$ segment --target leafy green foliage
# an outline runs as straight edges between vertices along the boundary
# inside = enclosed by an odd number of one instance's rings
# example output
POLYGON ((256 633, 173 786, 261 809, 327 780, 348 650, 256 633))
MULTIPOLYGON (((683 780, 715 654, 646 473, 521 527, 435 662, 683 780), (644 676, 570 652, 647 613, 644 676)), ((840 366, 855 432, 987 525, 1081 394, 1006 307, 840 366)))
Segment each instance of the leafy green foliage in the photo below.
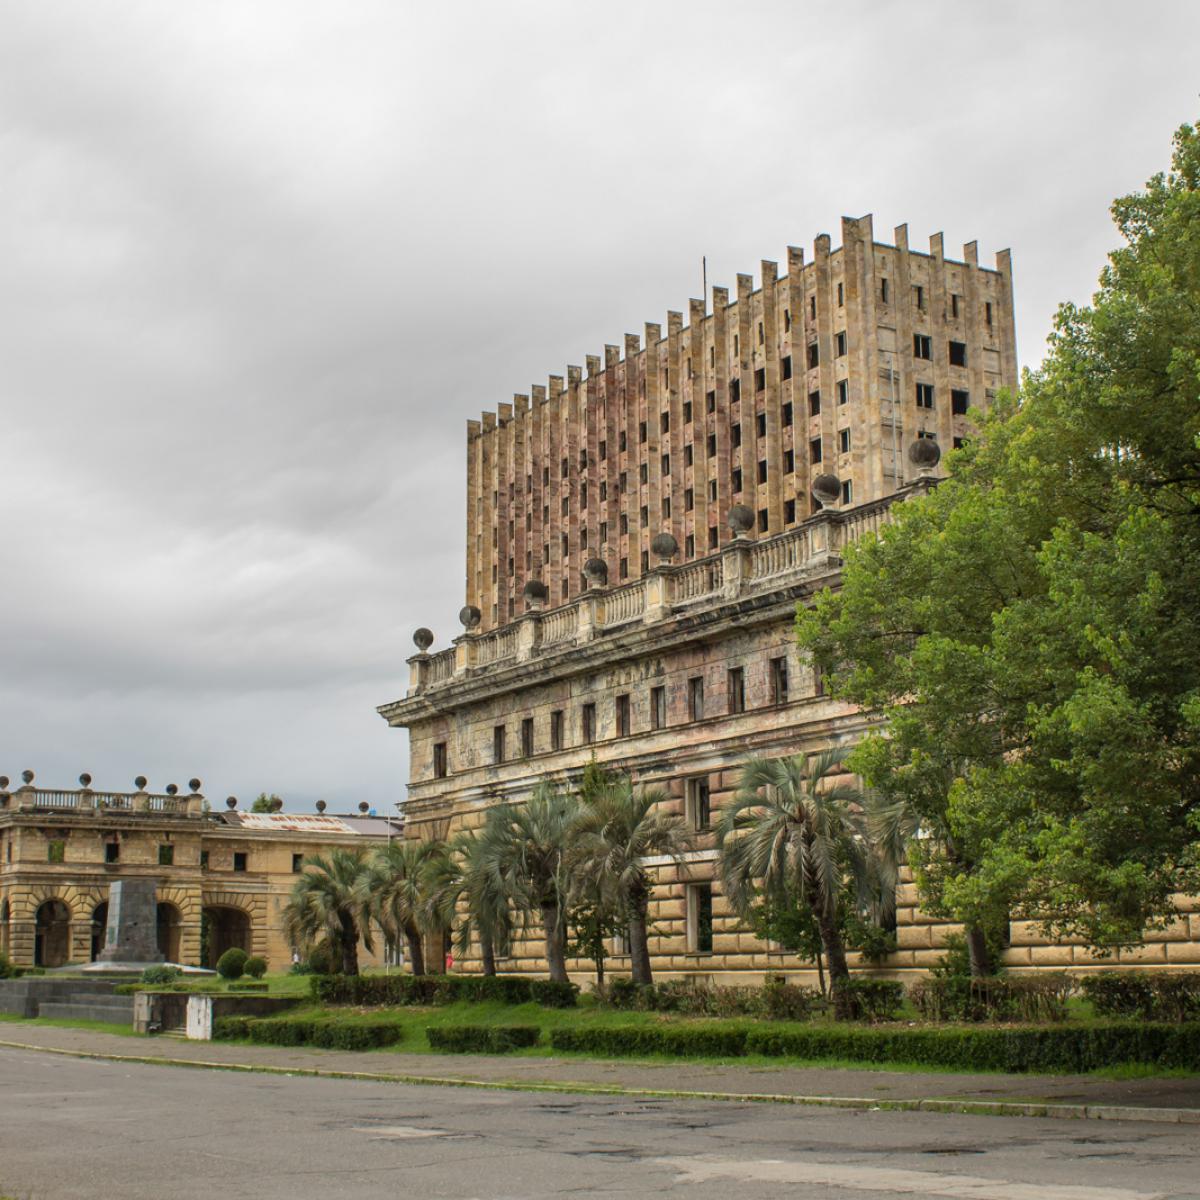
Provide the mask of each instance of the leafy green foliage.
POLYGON ((1200 974, 1168 972, 1106 972, 1082 977, 1080 988, 1100 1016, 1136 1018, 1149 1021, 1200 1021, 1200 974))
POLYGON ((368 950, 372 949, 369 903, 365 894, 368 867, 362 853, 334 850, 328 856, 316 855, 306 860, 304 869, 294 885, 283 914, 285 930, 292 944, 310 948, 325 943, 340 961, 340 969, 347 974, 358 974, 358 945, 360 941, 368 950))
POLYGON ((540 1029, 535 1026, 460 1026, 429 1027, 426 1032, 431 1048, 438 1051, 454 1053, 504 1053, 536 1045, 540 1038, 540 1029))
POLYGON ((709 1026, 666 1026, 658 1027, 624 1026, 559 1028, 551 1031, 550 1042, 556 1052, 578 1052, 611 1057, 657 1055, 669 1055, 677 1057, 737 1057, 746 1054, 747 1029, 733 1025, 709 1026))
POLYGON ((164 964, 150 966, 143 969, 141 976, 141 982, 145 984, 161 984, 170 983, 182 977, 184 973, 179 967, 164 964))
POLYGON ((638 985, 627 979, 613 979, 603 994, 605 1004, 615 1009, 719 1017, 742 1016, 786 1020, 805 1020, 827 1007, 824 998, 816 990, 775 980, 760 988, 719 986, 684 980, 667 981, 651 985, 638 985))
POLYGON ((923 1018, 934 1021, 1053 1022, 1067 1019, 1067 1002, 1075 988, 1074 981, 1066 974, 1054 973, 1012 977, 972 977, 964 973, 918 980, 909 990, 909 997, 923 1018))
POLYGON ((216 965, 217 973, 226 980, 237 980, 243 975, 248 957, 245 951, 237 947, 231 947, 221 955, 216 965))
POLYGON ((244 967, 245 974, 255 980, 259 980, 266 974, 268 965, 264 958, 257 956, 252 956, 247 958, 244 967))
POLYGON ((1200 320, 1200 135, 1185 125, 1176 136, 1172 171, 1112 205, 1124 245, 1111 255, 1091 307, 1062 306, 1042 368, 1025 376, 1019 404, 1000 396, 974 441, 948 457, 949 478, 928 495, 897 506, 894 523, 847 551, 842 587, 797 616, 799 640, 821 666, 834 695, 882 712, 884 728, 857 748, 849 763, 884 796, 883 821, 906 842, 925 910, 967 923, 975 973, 988 968, 982 935, 1016 915, 1037 921, 1052 935, 1079 935, 1101 950, 1142 940, 1145 930, 1172 919, 1174 895, 1200 889, 1200 654, 1200 320))
POLYGON ((403 1038, 403 1027, 394 1022, 327 1018, 279 1017, 259 1018, 233 1016, 216 1018, 213 1024, 214 1040, 247 1040, 261 1044, 284 1046, 306 1045, 338 1050, 365 1050, 394 1044, 403 1038))
POLYGON ((896 1019, 903 1004, 904 996, 903 985, 897 982, 863 977, 852 977, 846 984, 848 1013, 853 1019, 871 1022, 889 1021, 896 1019))
POLYGON ((274 794, 268 794, 264 792, 259 794, 253 802, 251 809, 251 813, 269 813, 275 811, 275 806, 276 802, 282 804, 281 798, 274 794))
POLYGON ((416 976, 398 974, 383 976, 312 976, 309 984, 312 997, 323 1004, 375 1007, 452 1004, 461 1001, 498 1001, 508 1004, 537 1003, 545 1007, 566 1008, 575 1006, 579 991, 577 985, 521 976, 450 975, 416 976))

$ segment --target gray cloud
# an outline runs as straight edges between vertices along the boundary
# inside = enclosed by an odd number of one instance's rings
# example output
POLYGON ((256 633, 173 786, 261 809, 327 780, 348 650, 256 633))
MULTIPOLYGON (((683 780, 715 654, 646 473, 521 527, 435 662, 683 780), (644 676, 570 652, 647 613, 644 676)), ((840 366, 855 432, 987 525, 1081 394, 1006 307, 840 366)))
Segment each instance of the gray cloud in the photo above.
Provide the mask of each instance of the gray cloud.
POLYGON ((903 221, 915 241, 944 229, 949 248, 978 237, 982 254, 1014 249, 1022 359, 1035 363, 1056 302, 1087 299, 1112 238, 1107 203, 1164 165, 1170 130, 1195 114, 1194 46, 1200 42, 1200 12, 1192 3, 1155 3, 1133 24, 1114 3, 744 3, 426 5, 373 2, 7 0, 0 16, 0 618, 0 770, 62 783, 86 768, 108 787, 144 771, 158 784, 200 773, 212 795, 279 790, 293 807, 402 799, 407 747, 373 712, 404 689, 411 629, 428 623, 446 645, 462 598, 464 420, 678 307, 699 290, 702 253, 717 284, 837 227, 838 216, 873 211, 882 237, 903 221))

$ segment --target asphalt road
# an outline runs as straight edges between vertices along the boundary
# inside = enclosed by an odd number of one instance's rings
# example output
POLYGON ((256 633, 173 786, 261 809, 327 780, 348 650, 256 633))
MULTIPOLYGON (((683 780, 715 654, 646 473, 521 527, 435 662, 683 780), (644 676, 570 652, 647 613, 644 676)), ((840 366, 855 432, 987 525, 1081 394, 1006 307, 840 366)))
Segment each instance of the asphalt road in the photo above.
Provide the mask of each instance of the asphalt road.
POLYGON ((498 1200, 571 1196, 884 1200, 891 1197, 947 1197, 971 1200, 1195 1200, 1200 1197, 1200 1139, 1195 1126, 848 1111, 790 1106, 566 1096, 254 1075, 71 1059, 25 1051, 0 1050, 0 1196, 24 1200, 178 1200, 249 1197, 255 1200, 312 1200, 447 1197, 498 1200))

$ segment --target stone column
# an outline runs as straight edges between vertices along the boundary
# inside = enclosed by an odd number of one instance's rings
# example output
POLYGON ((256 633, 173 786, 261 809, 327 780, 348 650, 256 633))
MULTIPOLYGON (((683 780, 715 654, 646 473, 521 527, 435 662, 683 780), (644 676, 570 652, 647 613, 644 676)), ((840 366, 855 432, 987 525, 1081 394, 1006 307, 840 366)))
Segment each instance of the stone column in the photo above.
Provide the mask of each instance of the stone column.
POLYGON ((108 903, 108 920, 105 946, 98 958, 99 962, 139 964, 163 962, 163 956, 157 948, 157 914, 155 880, 150 879, 116 880, 110 887, 108 903))

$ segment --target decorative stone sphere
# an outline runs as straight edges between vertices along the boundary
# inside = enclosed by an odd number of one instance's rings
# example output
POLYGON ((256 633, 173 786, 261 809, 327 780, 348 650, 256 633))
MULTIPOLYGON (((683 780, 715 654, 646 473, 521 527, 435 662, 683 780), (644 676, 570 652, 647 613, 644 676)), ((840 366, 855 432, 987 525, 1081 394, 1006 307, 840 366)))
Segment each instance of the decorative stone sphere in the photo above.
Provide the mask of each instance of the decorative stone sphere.
POLYGON ((34 771, 27 769, 22 772, 22 778, 25 784, 31 784, 35 778, 34 771))
POLYGON ((467 605, 462 608, 457 616, 464 629, 469 631, 477 628, 481 621, 482 615, 478 607, 472 605, 467 605))
POLYGON ((434 635, 432 631, 425 627, 420 627, 413 633, 413 640, 418 649, 422 653, 427 652, 434 640, 434 635))
POLYGON ((202 781, 198 778, 193 778, 189 780, 188 784, 190 791, 194 794, 199 793, 202 786, 202 781))
POLYGON ((318 813, 324 813, 327 806, 326 801, 322 799, 318 799, 315 806, 318 813))
POLYGON ((739 504, 733 506, 729 511, 727 518, 728 526, 735 536, 740 536, 750 531, 754 527, 755 517, 753 512, 748 506, 739 504))
POLYGON ((6 790, 8 787, 10 782, 8 776, 0 776, 0 791, 6 790))
POLYGON ((359 801, 358 808, 360 813, 365 814, 368 812, 370 807, 369 802, 365 801, 359 801))
POLYGON ((596 587, 606 586, 608 579, 608 567, 603 559, 593 557, 586 561, 583 568, 583 573, 588 582, 589 586, 596 587))
POLYGON ((549 596, 548 588, 541 580, 531 579, 524 585, 523 594, 525 601, 535 604, 543 604, 548 600, 549 596))
POLYGON ((143 775, 139 775, 134 779, 135 786, 139 791, 143 791, 147 785, 147 778, 143 775))
POLYGON ((931 438, 919 438, 910 444, 907 453, 910 463, 921 469, 932 469, 940 462, 941 451, 937 441, 931 438))
POLYGON ((92 782, 92 777, 89 773, 85 772, 79 776, 79 782, 82 788, 86 789, 89 788, 92 782))
POLYGON ((270 811, 273 813, 281 811, 283 807, 283 802, 281 798, 275 797, 270 802, 270 811))
POLYGON ((228 809, 233 810, 237 808, 238 801, 236 796, 229 796, 226 800, 226 805, 228 809))
POLYGON ((662 561, 668 561, 675 556, 679 548, 676 538, 668 532, 663 532, 658 534, 651 540, 650 549, 662 561))
POLYGON ((172 783, 166 786, 165 791, 167 795, 172 796, 178 795, 178 786, 172 783))
POLYGON ((831 472, 817 476, 812 482, 811 491, 812 497, 824 506, 840 503, 842 492, 842 484, 840 479, 831 472))

